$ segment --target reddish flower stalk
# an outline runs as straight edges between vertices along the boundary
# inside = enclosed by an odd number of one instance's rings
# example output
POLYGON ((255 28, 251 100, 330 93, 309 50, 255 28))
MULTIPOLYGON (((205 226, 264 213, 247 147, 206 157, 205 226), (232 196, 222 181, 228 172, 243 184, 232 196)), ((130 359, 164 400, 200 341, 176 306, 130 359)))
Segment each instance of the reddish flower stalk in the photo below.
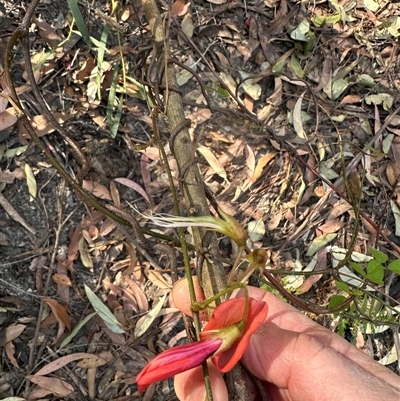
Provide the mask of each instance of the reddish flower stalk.
POLYGON ((210 357, 221 372, 227 372, 233 368, 241 358, 247 347, 251 336, 265 320, 268 308, 266 303, 257 301, 251 298, 247 300, 244 296, 228 300, 217 306, 210 320, 200 335, 201 341, 173 348, 163 352, 147 364, 137 377, 136 381, 140 392, 144 390, 152 383, 163 380, 200 365, 210 357))

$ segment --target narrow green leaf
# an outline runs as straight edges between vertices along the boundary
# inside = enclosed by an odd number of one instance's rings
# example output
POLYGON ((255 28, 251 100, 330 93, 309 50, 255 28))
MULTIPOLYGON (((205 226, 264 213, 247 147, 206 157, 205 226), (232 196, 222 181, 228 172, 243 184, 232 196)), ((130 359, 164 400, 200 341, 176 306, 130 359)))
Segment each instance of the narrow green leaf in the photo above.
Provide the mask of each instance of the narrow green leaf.
POLYGON ((161 297, 159 301, 155 307, 147 313, 146 317, 142 323, 138 326, 135 327, 134 336, 137 338, 143 335, 157 317, 165 301, 167 294, 166 294, 162 297, 161 297))
POLYGON ((119 126, 122 113, 122 105, 123 103, 121 99, 119 99, 117 110, 114 115, 113 111, 115 107, 114 103, 116 98, 116 94, 119 74, 119 68, 120 60, 119 58, 114 68, 114 70, 111 85, 109 92, 107 107, 107 124, 110 130, 112 138, 115 138, 118 131, 119 126))
POLYGON ((69 7, 74 18, 79 31, 86 43, 89 48, 91 48, 91 42, 90 35, 88 31, 81 12, 79 8, 77 0, 67 0, 69 7))
POLYGON ((104 322, 110 330, 116 333, 126 333, 116 318, 111 312, 95 294, 86 284, 84 286, 86 294, 91 304, 96 312, 104 322))
POLYGON ((94 312, 88 315, 78 323, 67 337, 65 338, 64 339, 61 344, 59 350, 68 345, 78 332, 90 319, 96 315, 96 312, 94 312))

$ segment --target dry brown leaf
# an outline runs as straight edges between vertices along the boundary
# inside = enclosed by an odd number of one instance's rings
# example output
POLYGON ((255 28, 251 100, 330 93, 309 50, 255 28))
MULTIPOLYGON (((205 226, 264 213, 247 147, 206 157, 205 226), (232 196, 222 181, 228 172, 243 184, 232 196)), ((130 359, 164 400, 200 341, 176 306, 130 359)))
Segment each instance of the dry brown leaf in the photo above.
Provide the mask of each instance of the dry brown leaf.
POLYGON ((153 284, 158 287, 162 289, 171 289, 171 286, 166 280, 163 276, 161 272, 152 270, 150 270, 148 274, 148 278, 151 282, 153 284))
POLYGON ((266 224, 266 229, 269 231, 271 231, 277 228, 282 218, 282 212, 277 212, 272 218, 268 219, 267 223, 266 224))
POLYGON ((143 188, 138 184, 132 180, 125 178, 121 177, 119 178, 115 178, 114 181, 119 183, 127 187, 132 189, 138 193, 147 201, 149 205, 151 205, 151 201, 149 197, 143 188))
POLYGON ((55 28, 54 28, 43 19, 41 17, 37 18, 33 17, 33 20, 37 26, 39 35, 51 48, 56 48, 58 45, 62 40, 62 39, 58 34, 55 28))
POLYGON ((140 313, 147 312, 149 309, 148 300, 142 289, 140 287, 135 281, 127 277, 125 277, 125 281, 129 286, 130 287, 125 290, 126 295, 129 296, 133 296, 138 306, 139 310, 140 313))
POLYGON ((251 179, 253 183, 255 183, 261 175, 263 170, 265 167, 267 165, 274 159, 277 154, 276 152, 271 152, 264 155, 259 159, 255 168, 254 173, 251 179))
POLYGON ((114 272, 118 271, 127 267, 129 267, 130 263, 130 259, 128 258, 126 259, 119 260, 115 262, 114 262, 112 266, 109 269, 114 272))
POLYGON ((18 325, 12 325, 7 327, 5 331, 5 342, 9 342, 13 340, 19 336, 24 330, 26 327, 27 326, 20 324, 16 324, 18 325))
POLYGON ((18 369, 19 369, 19 366, 17 361, 14 355, 15 351, 15 347, 13 343, 10 341, 5 344, 4 349, 8 358, 12 365, 18 369))
POLYGON ((116 227, 116 225, 114 221, 108 218, 107 218, 101 226, 98 234, 104 237, 111 233, 116 227))
POLYGON ((30 232, 35 235, 36 235, 36 230, 27 223, 19 214, 4 196, 4 195, 0 193, 0 204, 10 217, 14 220, 20 224, 30 232))
POLYGON ((79 248, 79 242, 82 237, 82 223, 80 223, 73 232, 69 239, 70 241, 68 249, 67 258, 68 262, 73 262, 76 258, 78 254, 79 248))
MULTIPOLYGON (((323 274, 314 274, 310 276, 303 282, 303 283, 296 291, 296 293, 301 294, 302 294, 308 291, 312 286, 314 284, 320 280, 322 278, 323 274)), ((317 271, 325 270, 327 265, 327 253, 326 248, 319 250, 317 257, 317 262, 314 268, 314 272, 317 271)))
POLYGON ((361 102, 363 98, 361 95, 355 94, 351 94, 344 96, 338 107, 342 105, 348 104, 352 104, 361 102))
POLYGON ((58 323, 56 318, 54 314, 51 311, 50 313, 46 318, 41 321, 40 326, 41 329, 46 329, 54 326, 58 323))
POLYGON ((36 372, 34 376, 43 376, 53 372, 57 370, 74 361, 86 358, 91 358, 96 356, 94 354, 86 353, 73 353, 75 354, 70 354, 59 358, 49 363, 43 367, 37 372, 36 372))
POLYGON ((7 108, 7 109, 0 113, 0 131, 6 130, 8 128, 14 125, 18 120, 18 118, 14 115, 15 111, 14 107, 10 107, 12 108, 7 108))
POLYGON ((248 111, 253 112, 254 102, 254 100, 249 95, 245 94, 244 99, 244 105, 248 111))
POLYGON ((80 367, 88 369, 95 368, 105 365, 107 362, 106 360, 97 355, 93 355, 89 357, 86 357, 76 364, 80 367))
POLYGON ((0 171, 0 182, 4 182, 10 184, 14 183, 15 178, 20 180, 26 178, 25 173, 23 169, 18 167, 13 171, 8 170, 0 171))
MULTIPOLYGON (((86 82, 90 77, 91 72, 95 66, 96 65, 96 61, 93 57, 89 56, 84 62, 81 66, 78 71, 76 71, 73 75, 73 79, 74 79, 76 83, 81 83, 79 84, 86 82)), ((104 121, 104 116, 103 119, 104 121)))
POLYGON ((348 179, 348 188, 350 192, 349 197, 354 199, 358 201, 360 198, 362 194, 361 189, 361 181, 359 173, 357 171, 353 171, 349 174, 348 179))
POLYGON ((113 204, 117 207, 120 207, 120 195, 117 187, 114 181, 111 181, 110 184, 110 190, 111 196, 113 200, 113 204))
POLYGON ((228 180, 226 172, 223 166, 211 150, 204 146, 199 146, 197 149, 206 160, 214 172, 214 173, 218 175, 222 178, 227 182, 228 180))
POLYGON ((115 308, 113 311, 113 313, 115 317, 122 327, 126 330, 128 330, 132 328, 133 327, 132 324, 129 323, 126 317, 124 308, 120 305, 120 306, 115 308))
POLYGON ((388 162, 390 163, 387 163, 386 171, 386 175, 389 183, 392 187, 396 186, 399 180, 399 174, 400 172, 393 162, 388 162))
POLYGON ((328 220, 334 219, 340 216, 346 212, 353 209, 352 205, 342 199, 338 201, 333 205, 333 208, 330 213, 328 217, 328 220))
POLYGON ((70 332, 71 330, 71 321, 69 316, 65 308, 55 300, 47 298, 48 299, 44 299, 44 300, 50 307, 58 322, 60 326, 62 325, 66 327, 70 332))
MULTIPOLYGON (((33 120, 32 125, 36 132, 39 137, 46 135, 49 133, 54 132, 55 130, 54 126, 50 123, 48 121, 46 117, 42 115, 38 115, 33 118, 33 120)), ((62 124, 74 116, 74 114, 70 113, 65 113, 54 112, 53 115, 59 124, 62 124)))
POLYGON ((45 389, 39 386, 35 386, 35 387, 29 389, 29 400, 38 400, 45 399, 46 395, 51 394, 52 394, 52 391, 51 390, 45 389))
MULTIPOLYGON (((88 247, 88 245, 84 237, 85 236, 83 236, 82 237, 79 242, 79 250, 80 258, 84 266, 90 270, 93 271, 94 266, 93 263, 88 247)), ((84 230, 83 229, 82 234, 83 235, 84 230)))
POLYGON ((344 222, 338 219, 331 219, 333 220, 329 220, 322 225, 321 224, 318 228, 324 235, 336 232, 342 228, 344 224, 344 222))
POLYGON ((58 284, 65 286, 71 286, 72 284, 70 278, 64 273, 55 273, 52 277, 53 281, 58 284))
POLYGON ((112 198, 110 192, 106 186, 97 182, 90 180, 83 180, 82 183, 82 187, 93 195, 101 199, 112 201, 112 198))
POLYGON ((140 163, 140 167, 141 175, 145 191, 150 197, 152 193, 152 188, 149 184, 151 183, 151 174, 149 168, 148 168, 150 161, 146 154, 143 153, 141 156, 140 163))
POLYGON ((321 74, 317 88, 314 89, 316 93, 321 91, 329 82, 332 78, 332 58, 330 55, 326 55, 322 64, 322 70, 321 74))
POLYGON ((282 86, 282 79, 278 77, 274 79, 274 91, 266 100, 266 105, 262 109, 257 112, 257 115, 260 120, 265 121, 269 118, 274 109, 282 103, 282 93, 283 95, 282 86))
POLYGON ((43 376, 29 375, 25 377, 33 383, 47 390, 50 390, 53 395, 56 396, 66 397, 70 395, 74 392, 74 387, 67 382, 61 379, 55 378, 51 378, 43 376))
POLYGON ((186 14, 190 5, 190 2, 186 3, 185 4, 185 0, 177 0, 172 4, 171 9, 171 15, 174 16, 182 16, 186 14))
POLYGON ((317 186, 314 190, 315 195, 321 198, 322 197, 325 195, 325 190, 323 186, 324 185, 319 185, 321 186, 317 186))

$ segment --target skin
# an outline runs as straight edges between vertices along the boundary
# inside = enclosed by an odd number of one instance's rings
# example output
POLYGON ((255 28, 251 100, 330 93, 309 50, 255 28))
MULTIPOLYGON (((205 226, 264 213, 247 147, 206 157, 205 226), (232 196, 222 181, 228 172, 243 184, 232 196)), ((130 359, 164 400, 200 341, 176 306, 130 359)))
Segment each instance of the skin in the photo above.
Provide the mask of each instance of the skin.
MULTIPOLYGON (((252 335, 249 346, 242 358, 242 363, 252 374, 262 380, 270 401, 353 401, 358 399, 365 401, 387 401, 400 400, 400 377, 395 374, 337 335, 314 322, 289 305, 281 301, 273 295, 257 288, 249 287, 249 296, 268 304, 269 312, 264 324, 252 335)), ((175 376, 175 387, 178 398, 182 401, 194 400, 193 395, 196 391, 196 400, 206 400, 202 379, 195 381, 190 380, 191 374, 198 378, 202 368, 196 368, 191 371, 175 376)), ((219 383, 213 389, 214 400, 227 400, 227 390, 215 376, 220 377, 218 370, 211 370, 211 382, 219 383)), ((180 308, 185 314, 189 309, 189 297, 182 289, 181 285, 179 297, 188 296, 185 302, 183 298, 180 308)), ((250 394, 251 400, 257 400, 256 394, 250 394)))

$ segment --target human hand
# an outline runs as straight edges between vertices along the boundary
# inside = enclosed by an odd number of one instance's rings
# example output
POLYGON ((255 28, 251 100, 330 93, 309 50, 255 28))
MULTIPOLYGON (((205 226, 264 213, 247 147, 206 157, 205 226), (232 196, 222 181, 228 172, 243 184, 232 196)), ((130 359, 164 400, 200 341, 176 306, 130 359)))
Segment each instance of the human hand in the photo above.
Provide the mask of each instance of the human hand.
MULTIPOLYGON (((269 310, 265 323, 252 335, 249 346, 242 359, 244 366, 254 375, 262 380, 269 399, 276 401, 319 401, 323 400, 340 401, 360 399, 364 401, 393 400, 400 399, 400 378, 392 372, 337 335, 314 322, 289 305, 281 301, 272 294, 253 287, 249 287, 249 295, 257 300, 266 302, 269 310)), ((201 367, 180 374, 175 377, 175 391, 181 401, 206 399, 201 367)), ((213 365, 209 362, 214 399, 220 401, 228 400, 227 391, 220 374, 213 365)), ((184 286, 180 286, 180 293, 174 295, 174 300, 179 299, 177 305, 184 313, 188 313, 190 301, 184 286)), ((249 394, 252 401, 258 398, 253 394, 249 394)))

